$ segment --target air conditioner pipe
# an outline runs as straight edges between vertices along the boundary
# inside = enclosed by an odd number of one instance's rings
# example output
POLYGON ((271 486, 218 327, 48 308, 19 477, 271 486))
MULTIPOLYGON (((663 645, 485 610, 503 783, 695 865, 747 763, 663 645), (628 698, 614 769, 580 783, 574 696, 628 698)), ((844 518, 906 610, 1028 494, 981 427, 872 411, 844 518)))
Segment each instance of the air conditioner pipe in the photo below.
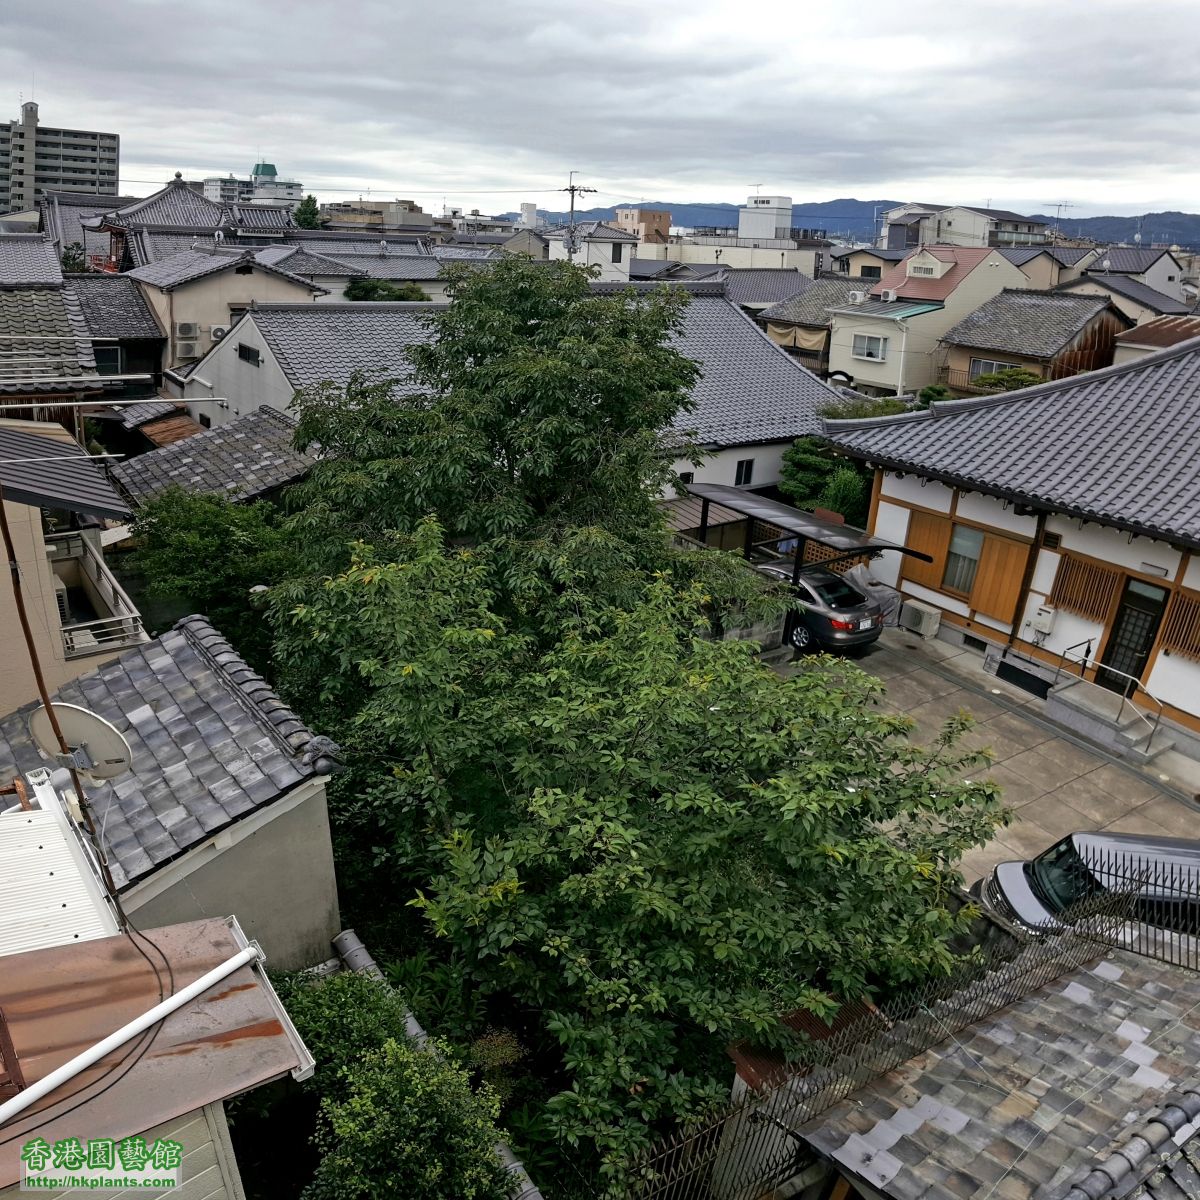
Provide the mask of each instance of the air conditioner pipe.
MULTIPOLYGON (((332 944, 347 969, 381 981, 387 986, 385 976, 364 944, 353 929, 346 929, 332 939, 332 944)), ((521 1162, 516 1157, 506 1142, 500 1140, 495 1147, 495 1151, 506 1171, 516 1184, 517 1190, 511 1193, 511 1200, 544 1200, 540 1190, 533 1184, 521 1162)), ((408 1037, 422 1049, 427 1048, 430 1040, 426 1032, 406 1005, 405 1012, 405 1026, 408 1037)), ((440 1058, 435 1047, 430 1050, 440 1058)))
POLYGON ((0 1126, 107 1055, 203 993, 242 966, 262 959, 262 951, 256 946, 249 946, 204 975, 37 1081, 0 1106, 0 1126))

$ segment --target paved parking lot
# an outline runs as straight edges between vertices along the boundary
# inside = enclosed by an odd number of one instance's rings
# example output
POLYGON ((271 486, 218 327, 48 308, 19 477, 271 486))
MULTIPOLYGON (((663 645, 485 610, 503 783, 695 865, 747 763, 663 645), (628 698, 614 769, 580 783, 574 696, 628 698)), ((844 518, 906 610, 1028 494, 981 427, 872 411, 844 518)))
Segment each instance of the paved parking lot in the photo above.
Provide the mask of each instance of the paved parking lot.
POLYGON ((965 737, 965 744, 992 749, 994 765, 980 772, 1001 784, 1005 801, 1014 811, 1014 821, 993 842, 963 859, 964 874, 968 884, 1002 860, 1028 858, 1068 833, 1087 829, 1174 836, 1200 837, 1200 811, 1163 786, 1155 777, 1122 764, 1059 733, 1039 720, 1040 700, 983 672, 981 654, 935 640, 928 643, 905 631, 888 629, 858 664, 886 685, 885 706, 914 718, 917 738, 933 736, 947 718, 966 708, 979 724, 965 737))

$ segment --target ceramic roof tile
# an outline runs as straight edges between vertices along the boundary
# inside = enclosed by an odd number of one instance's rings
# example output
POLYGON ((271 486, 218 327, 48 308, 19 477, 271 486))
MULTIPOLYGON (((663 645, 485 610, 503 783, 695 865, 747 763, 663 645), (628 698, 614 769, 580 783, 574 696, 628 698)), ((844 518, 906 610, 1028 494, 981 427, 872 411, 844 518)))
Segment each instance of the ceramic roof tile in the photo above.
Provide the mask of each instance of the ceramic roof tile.
MULTIPOLYGON (((577 236, 584 240, 616 241, 638 243, 639 239, 636 235, 598 220, 576 222, 577 236)), ((566 236, 567 226, 558 226, 541 231, 542 235, 550 240, 566 236)))
POLYGON ((910 276, 908 260, 903 260, 884 274, 872 289, 871 294, 877 296, 887 289, 895 290, 903 299, 944 301, 972 271, 996 251, 983 247, 928 246, 915 253, 925 253, 940 261, 953 264, 941 277, 921 276, 910 276))
MULTIPOLYGON (((314 735, 298 720, 277 728, 281 703, 204 617, 190 616, 162 635, 62 686, 55 699, 86 706, 119 727, 133 750, 133 771, 88 791, 110 851, 110 865, 118 888, 122 890, 235 820, 270 804, 290 790, 294 783, 273 784, 270 775, 296 781, 333 770, 337 749, 326 739, 314 735), (255 751, 229 751, 241 741, 253 745, 255 751)), ((0 720, 0 773, 6 777, 47 765, 29 737, 26 720, 34 705, 28 705, 0 720)))
POLYGON ((123 226, 134 225, 152 225, 177 226, 201 229, 218 228, 224 221, 226 209, 187 186, 177 174, 174 180, 152 195, 119 207, 110 205, 103 213, 114 224, 123 226))
POLYGON ((1075 290, 1087 285, 1099 286, 1114 295, 1122 296, 1160 315, 1185 315, 1191 313, 1191 305, 1161 292, 1140 280, 1121 274, 1090 273, 1061 285, 1058 290, 1075 290))
POLYGON ((998 396, 935 403, 925 411, 869 421, 826 422, 833 442, 859 457, 991 493, 1028 500, 1041 507, 1200 548, 1200 338, 1120 365, 998 396))
POLYGON ((1090 321, 1108 306, 1107 297, 1061 292, 1013 289, 1003 291, 985 303, 944 334, 942 340, 949 344, 997 351, 1034 358, 1050 359, 1063 350, 1090 321))
MULTIPOLYGON (((774 343, 742 312, 724 297, 722 283, 699 282, 676 284, 690 293, 690 302, 684 310, 682 331, 673 340, 681 351, 699 363, 703 372, 693 391, 694 411, 680 416, 671 432, 680 436, 691 430, 703 445, 733 446, 785 440, 818 430, 818 409, 838 399, 836 393, 774 343)), ((406 347, 430 336, 425 319, 441 305, 412 303, 360 303, 356 304, 265 305, 254 308, 246 319, 253 319, 294 388, 326 380, 344 384, 352 370, 373 367, 401 378, 407 373, 406 347)), ((650 289, 657 284, 595 284, 597 294, 650 289)))
POLYGON ((1178 1146, 1171 1135, 1195 1138, 1187 1106, 1200 1113, 1195 1067, 1200 1058, 1200 975, 1145 957, 1117 950, 1102 960, 1081 965, 916 1055, 800 1126, 804 1141, 892 1200, 923 1200, 948 1193, 962 1200, 992 1196, 1041 1200, 1105 1200, 1118 1196, 1152 1196, 1163 1164, 1148 1152, 1132 1168, 1118 1147, 1146 1133, 1157 1148, 1186 1168, 1193 1145, 1178 1146), (1168 1118, 1170 1128, 1155 1129, 1154 1120, 1176 1100, 1184 1107, 1168 1118), (1136 1029, 1124 1018, 1136 1014, 1136 1029))
POLYGON ((724 274, 725 295, 732 302, 739 305, 774 304, 803 293, 814 284, 814 279, 796 269, 776 268, 749 268, 745 269, 730 269, 724 274))
POLYGON ((1140 274, 1146 271, 1164 255, 1169 254, 1168 250, 1136 247, 1110 247, 1101 251, 1089 270, 1097 274, 1108 272, 1131 274, 1140 274))
POLYGON ((97 390, 102 380, 96 373, 90 334, 85 324, 79 301, 71 286, 0 290, 0 394, 44 394, 69 392, 77 388, 97 390))
POLYGON ((217 249, 187 251, 134 269, 126 273, 131 278, 168 291, 207 276, 250 264, 263 271, 292 281, 311 290, 315 287, 308 280, 292 275, 284 269, 273 266, 268 262, 256 260, 252 248, 241 252, 227 252, 217 249))
POLYGON ((783 323, 816 326, 827 326, 832 322, 828 309, 846 305, 852 292, 865 292, 875 281, 850 277, 824 278, 814 281, 812 287, 780 303, 763 310, 759 315, 759 319, 783 323))
POLYGON ((81 310, 90 335, 94 338, 134 339, 139 338, 160 339, 164 336, 134 279, 126 275, 102 273, 69 274, 64 277, 78 298, 81 310))
POLYGON ((109 195, 52 192, 43 194, 39 201, 43 230, 50 238, 60 252, 66 246, 77 243, 85 246, 89 252, 108 252, 110 235, 84 229, 80 221, 113 211, 114 206, 121 207, 136 202, 137 197, 116 197, 109 195))
POLYGON ((0 288, 57 286, 62 284, 63 277, 56 252, 50 240, 41 234, 0 234, 0 288))
POLYGON ((152 400, 120 407, 116 410, 120 424, 127 429, 134 429, 149 421, 154 421, 177 413, 181 410, 175 402, 167 400, 152 400))
POLYGON ((302 477, 314 460, 291 447, 296 424, 286 415, 268 406, 263 406, 220 426, 124 461, 113 468, 113 478, 134 503, 143 503, 175 485, 193 493, 212 493, 239 499, 250 499, 302 477))
POLYGON ((355 273, 383 280, 406 281, 420 281, 437 279, 442 269, 442 262, 431 255, 416 255, 390 252, 386 254, 337 254, 336 259, 355 273))

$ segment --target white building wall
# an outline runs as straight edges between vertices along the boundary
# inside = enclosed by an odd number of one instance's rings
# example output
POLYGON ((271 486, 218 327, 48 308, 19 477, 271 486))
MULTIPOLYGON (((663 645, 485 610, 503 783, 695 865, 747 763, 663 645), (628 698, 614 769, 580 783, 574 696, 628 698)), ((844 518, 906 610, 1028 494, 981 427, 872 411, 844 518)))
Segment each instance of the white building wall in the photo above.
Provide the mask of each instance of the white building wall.
POLYGON ((924 483, 915 476, 906 474, 902 477, 887 472, 882 481, 881 494, 935 511, 949 513, 953 498, 953 490, 940 482, 931 480, 924 483))
POLYGON ((287 379, 253 320, 253 316, 247 316, 235 326, 208 357, 196 366, 183 390, 183 399, 195 420, 202 414, 210 420, 212 427, 218 427, 265 404, 283 411, 288 411, 295 390, 287 379), (260 365, 256 366, 239 358, 238 344, 251 346, 260 351, 260 365), (207 402, 219 398, 221 403, 207 402))
MULTIPOLYGON (((650 258, 688 264, 692 263, 706 265, 718 264, 738 269, 751 268, 792 268, 814 277, 817 272, 817 258, 823 252, 813 249, 788 249, 673 242, 665 244, 642 244, 636 247, 638 258, 650 258)), ((824 271, 831 269, 833 264, 826 250, 822 259, 824 271)))
POLYGON ((1011 504, 1006 507, 1004 501, 996 497, 977 493, 960 494, 955 515, 965 520, 988 525, 1000 531, 1032 538, 1036 534, 1037 522, 1033 515, 1017 515, 1011 504))
MULTIPOLYGON (((878 537, 901 545, 905 544, 911 511, 904 507, 889 503, 881 499, 877 506, 873 532, 878 537)), ((885 552, 881 557, 872 561, 869 568, 875 578, 894 587, 898 586, 902 556, 894 552, 885 552)))
POLYGON ((675 470, 681 473, 692 472, 694 482, 736 486, 737 462, 750 458, 754 462, 752 479, 748 487, 756 489, 778 483, 781 476, 783 454, 792 443, 788 442, 761 444, 719 450, 707 456, 700 466, 694 466, 687 459, 677 459, 673 465, 675 470))
POLYGON ((1200 695, 1200 664, 1182 656, 1165 652, 1160 653, 1144 685, 1153 697, 1187 712, 1196 713, 1199 707, 1198 702, 1200 695))
POLYGON ((1170 254, 1164 254, 1146 271, 1135 277, 1156 290, 1182 301, 1185 297, 1182 284, 1183 270, 1170 254))
POLYGON ((1118 530, 1098 525, 1086 524, 1081 528, 1078 520, 1053 514, 1047 519, 1046 530, 1060 535, 1062 547, 1121 568, 1153 575, 1160 573, 1152 568, 1165 569, 1164 580, 1168 581, 1174 578, 1182 558, 1181 553, 1166 543, 1143 537, 1133 536, 1118 530))

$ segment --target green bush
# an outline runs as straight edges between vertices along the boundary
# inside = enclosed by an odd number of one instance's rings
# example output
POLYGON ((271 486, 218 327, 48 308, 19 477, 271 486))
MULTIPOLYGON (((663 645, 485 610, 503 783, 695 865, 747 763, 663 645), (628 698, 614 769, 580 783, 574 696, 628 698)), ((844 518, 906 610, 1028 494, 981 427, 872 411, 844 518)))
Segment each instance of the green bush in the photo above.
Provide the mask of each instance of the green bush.
POLYGON ((511 1181, 495 1152, 499 1102, 489 1087, 472 1093, 466 1073, 454 1063, 404 1041, 390 1040, 345 1072, 346 1099, 329 1098, 322 1102, 322 1121, 316 1139, 323 1158, 312 1183, 304 1192, 305 1200, 361 1200, 385 1196, 392 1200, 503 1200, 510 1194, 511 1181))

